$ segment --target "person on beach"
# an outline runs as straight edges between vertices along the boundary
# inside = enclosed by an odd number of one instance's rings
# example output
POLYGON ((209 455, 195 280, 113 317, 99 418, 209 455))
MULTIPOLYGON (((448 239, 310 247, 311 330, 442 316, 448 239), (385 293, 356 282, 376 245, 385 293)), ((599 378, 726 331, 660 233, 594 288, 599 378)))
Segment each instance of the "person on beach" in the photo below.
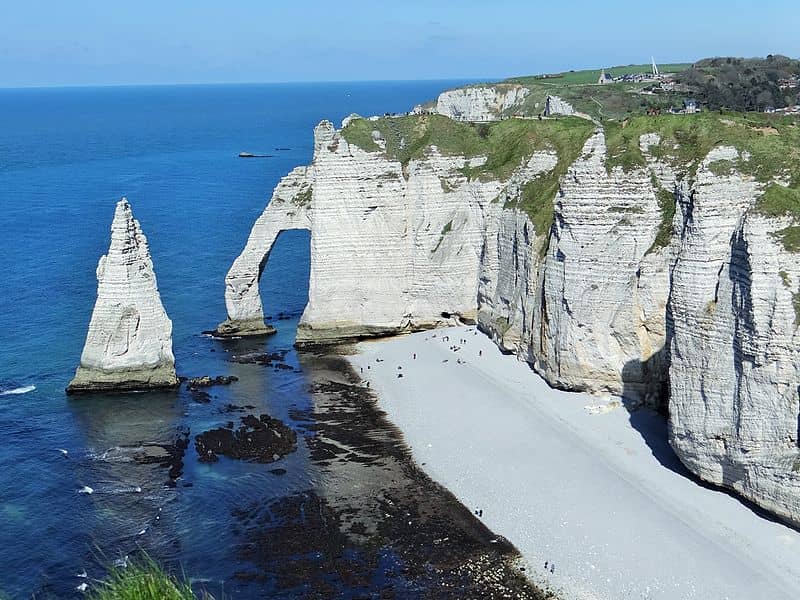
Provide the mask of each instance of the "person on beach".
POLYGON ((415 360, 417 355, 415 354, 417 353, 413 353, 413 359, 415 360))
POLYGON ((482 356, 482 350, 479 350, 479 356, 482 356))

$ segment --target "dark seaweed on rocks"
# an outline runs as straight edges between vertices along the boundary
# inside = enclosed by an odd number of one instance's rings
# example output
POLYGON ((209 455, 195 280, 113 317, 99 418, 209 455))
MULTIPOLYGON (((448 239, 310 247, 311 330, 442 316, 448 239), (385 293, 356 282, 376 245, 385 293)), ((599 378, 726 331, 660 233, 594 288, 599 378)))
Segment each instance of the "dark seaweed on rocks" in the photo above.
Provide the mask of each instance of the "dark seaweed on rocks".
POLYGON ((223 376, 211 377, 206 375, 201 377, 189 378, 187 381, 187 389, 192 390, 196 390, 201 388, 205 388, 217 385, 229 385, 234 382, 238 381, 238 377, 234 376, 223 376))
POLYGON ((459 501, 416 467, 401 434, 378 408, 373 393, 364 386, 343 357, 330 354, 331 350, 298 354, 304 373, 308 376, 313 401, 310 408, 297 407, 289 413, 309 450, 309 459, 320 471, 324 485, 321 490, 314 487, 282 497, 242 504, 232 511, 237 523, 233 529, 240 541, 235 550, 244 564, 234 579, 256 583, 277 599, 379 598, 428 599, 493 599, 506 598, 540 600, 549 596, 533 587, 521 573, 516 549, 502 537, 494 534, 459 501))
POLYGON ((232 458, 249 460, 262 463, 271 463, 292 452, 297 449, 297 437, 295 432, 281 421, 263 413, 258 419, 252 415, 247 415, 241 418, 242 423, 238 429, 233 429, 232 425, 215 429, 199 434, 195 438, 195 445, 201 462, 216 462, 219 454, 232 458))
POLYGON ((283 363, 288 350, 278 350, 278 351, 262 353, 258 352, 255 352, 232 356, 229 361, 241 364, 256 364, 273 367, 283 363))
POLYGON ((171 443, 149 443, 136 447, 132 455, 132 459, 139 464, 158 464, 168 469, 169 485, 174 486, 174 482, 181 477, 184 464, 184 455, 189 443, 189 428, 178 428, 171 443))

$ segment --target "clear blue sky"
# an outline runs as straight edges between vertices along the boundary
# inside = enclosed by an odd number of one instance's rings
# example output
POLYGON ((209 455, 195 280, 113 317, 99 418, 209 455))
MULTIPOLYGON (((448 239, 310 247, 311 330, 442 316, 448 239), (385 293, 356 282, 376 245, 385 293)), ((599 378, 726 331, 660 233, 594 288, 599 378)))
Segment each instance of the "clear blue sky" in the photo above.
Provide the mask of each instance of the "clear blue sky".
POLYGON ((468 78, 488 78, 647 61, 652 53, 658 61, 680 61, 715 55, 753 56, 780 53, 800 58, 800 11, 797 0, 664 0, 652 2, 641 0, 548 1, 522 0, 463 0, 457 1, 382 0, 132 0, 0 0, 0 87, 117 84, 468 78))

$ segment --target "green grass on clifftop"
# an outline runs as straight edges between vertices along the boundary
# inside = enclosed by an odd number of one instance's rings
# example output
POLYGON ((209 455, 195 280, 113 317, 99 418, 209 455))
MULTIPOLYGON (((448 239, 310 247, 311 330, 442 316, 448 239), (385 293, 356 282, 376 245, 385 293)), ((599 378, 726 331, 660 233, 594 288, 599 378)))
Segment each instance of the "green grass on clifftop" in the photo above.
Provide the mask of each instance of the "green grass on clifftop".
POLYGON ((650 148, 652 155, 670 163, 691 177, 695 174, 700 163, 714 147, 726 145, 735 147, 750 158, 737 161, 735 165, 725 164, 766 183, 779 176, 795 182, 800 175, 800 129, 796 121, 778 115, 705 112, 693 115, 635 116, 621 123, 605 123, 607 138, 609 169, 619 165, 625 170, 646 164, 639 146, 639 137, 646 133, 657 133, 661 138, 660 143, 650 148))
POLYGON ((789 215, 795 217, 800 217, 800 186, 796 180, 794 187, 785 187, 775 184, 769 186, 759 201, 758 206, 759 212, 768 216, 780 216, 789 215))
MULTIPOLYGON (((797 120, 778 115, 754 113, 729 113, 706 112, 694 115, 635 116, 621 123, 609 122, 604 124, 608 151, 607 166, 610 170, 618 166, 626 171, 646 165, 639 143, 640 136, 647 133, 658 133, 661 142, 648 149, 652 155, 674 166, 678 172, 690 178, 694 177, 701 163, 712 149, 719 146, 733 146, 740 152, 740 158, 733 160, 724 159, 708 163, 708 169, 717 176, 727 176, 735 170, 764 184, 766 189, 754 207, 757 212, 771 217, 790 216, 800 223, 800 127, 797 120), (776 184, 776 179, 788 185, 776 184)), ((800 252, 800 227, 792 226, 775 234, 789 252, 800 252)), ((654 247, 665 244, 668 240, 667 223, 671 223, 672 215, 664 213, 664 198, 658 196, 665 217, 654 247)))
POLYGON ((377 130, 386 142, 386 155, 406 165, 410 160, 423 158, 433 145, 444 155, 472 158, 482 156, 488 158, 483 165, 464 168, 464 174, 469 178, 507 180, 511 174, 537 151, 555 151, 558 156, 558 164, 553 170, 533 180, 524 186, 522 195, 513 204, 528 212, 538 234, 547 233, 553 217, 553 200, 558 189, 560 178, 578 157, 584 144, 594 129, 594 125, 587 120, 574 117, 546 120, 512 118, 497 122, 474 124, 457 122, 440 115, 415 115, 400 117, 386 117, 375 120, 353 119, 341 133, 346 141, 370 152, 381 151, 373 138, 372 132, 377 130))
MULTIPOLYGON (((574 70, 560 73, 544 75, 516 77, 506 80, 510 82, 527 84, 537 82, 581 84, 596 84, 601 74, 600 68, 590 70, 574 70)), ((651 64, 616 66, 605 69, 606 73, 613 77, 617 77, 629 74, 651 73, 651 64)), ((680 72, 690 68, 692 63, 671 63, 669 64, 658 64, 661 73, 680 72)))

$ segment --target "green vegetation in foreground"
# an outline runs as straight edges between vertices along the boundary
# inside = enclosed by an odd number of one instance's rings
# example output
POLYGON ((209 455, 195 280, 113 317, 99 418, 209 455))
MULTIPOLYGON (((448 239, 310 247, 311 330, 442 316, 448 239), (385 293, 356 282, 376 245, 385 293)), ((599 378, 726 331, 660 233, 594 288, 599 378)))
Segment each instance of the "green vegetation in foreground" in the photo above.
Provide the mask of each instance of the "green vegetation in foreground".
POLYGON ((505 180, 526 160, 536 152, 549 150, 558 153, 558 163, 553 170, 536 178, 525 185, 521 196, 511 205, 518 206, 529 214, 538 234, 546 234, 553 220, 553 200, 558 190, 560 178, 579 156, 584 144, 595 128, 591 122, 577 117, 544 120, 512 119, 489 123, 473 124, 455 121, 440 115, 412 115, 400 117, 386 117, 376 120, 354 119, 341 132, 346 141, 370 152, 381 151, 371 135, 374 130, 379 131, 386 143, 386 155, 401 162, 404 166, 411 160, 422 158, 434 144, 443 155, 472 157, 487 156, 484 165, 464 168, 464 173, 468 178, 505 180))
POLYGON ((183 581, 167 573, 154 561, 145 554, 142 558, 129 564, 127 568, 114 567, 110 571, 107 579, 98 583, 95 589, 86 595, 89 600, 197 600, 188 582, 183 581))

